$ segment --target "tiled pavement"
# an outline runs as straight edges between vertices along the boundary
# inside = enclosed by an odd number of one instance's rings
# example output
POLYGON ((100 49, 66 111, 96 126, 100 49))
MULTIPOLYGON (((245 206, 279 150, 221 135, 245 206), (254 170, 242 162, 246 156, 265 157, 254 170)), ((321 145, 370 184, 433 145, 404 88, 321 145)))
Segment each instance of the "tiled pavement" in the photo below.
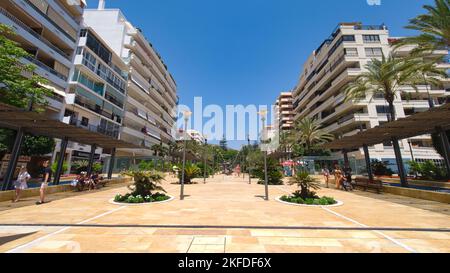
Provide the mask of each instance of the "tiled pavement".
POLYGON ((169 203, 138 206, 118 206, 108 202, 117 193, 127 193, 127 188, 113 188, 81 195, 75 194, 60 196, 50 203, 36 207, 29 202, 17 207, 7 203, 0 203, 0 252, 177 252, 181 253, 286 252, 397 252, 450 252, 450 230, 434 230, 450 228, 450 205, 390 195, 379 195, 361 192, 348 193, 329 189, 321 189, 320 195, 332 196, 344 202, 342 207, 322 208, 298 207, 279 203, 273 199, 294 190, 291 186, 270 187, 271 200, 267 202, 262 199, 264 188, 259 185, 249 185, 241 178, 217 176, 204 184, 198 179, 199 184, 186 186, 185 192, 188 196, 182 202, 178 198, 180 186, 173 184, 174 178, 168 178, 164 186, 176 199, 169 203))

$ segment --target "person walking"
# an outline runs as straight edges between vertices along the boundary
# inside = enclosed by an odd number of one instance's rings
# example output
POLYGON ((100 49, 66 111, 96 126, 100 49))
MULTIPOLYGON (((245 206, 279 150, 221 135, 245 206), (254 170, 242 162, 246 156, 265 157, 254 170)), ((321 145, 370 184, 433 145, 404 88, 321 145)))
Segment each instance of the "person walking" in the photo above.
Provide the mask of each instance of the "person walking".
POLYGON ((43 178, 40 190, 40 201, 39 201, 35 204, 40 205, 45 203, 45 192, 48 187, 48 184, 51 180, 51 176, 52 172, 50 166, 49 167, 50 162, 47 160, 48 161, 44 161, 42 165, 43 169, 42 174, 43 172, 43 178))
POLYGON ((31 179, 31 175, 28 172, 26 166, 22 166, 19 173, 17 181, 15 183, 15 198, 13 202, 15 203, 19 202, 21 194, 22 191, 28 188, 27 182, 31 179))
POLYGON ((330 170, 326 167, 324 166, 322 170, 322 173, 325 179, 326 187, 327 188, 329 188, 329 182, 330 174, 330 170))

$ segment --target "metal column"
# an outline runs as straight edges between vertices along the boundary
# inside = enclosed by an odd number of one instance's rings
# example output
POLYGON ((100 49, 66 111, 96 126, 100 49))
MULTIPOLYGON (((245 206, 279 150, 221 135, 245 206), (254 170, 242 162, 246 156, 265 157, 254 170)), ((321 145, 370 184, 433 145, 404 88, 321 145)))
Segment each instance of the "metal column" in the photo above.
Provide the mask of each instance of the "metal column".
POLYGON ((4 176, 4 180, 2 188, 2 191, 6 191, 11 189, 12 187, 13 178, 15 170, 17 166, 17 162, 19 158, 24 137, 24 133, 22 128, 19 128, 17 131, 14 144, 8 166, 7 170, 4 176))
POLYGON ((95 152, 97 148, 97 146, 98 145, 95 144, 91 145, 91 151, 90 155, 89 162, 87 170, 87 175, 90 176, 92 175, 93 169, 94 160, 95 156, 95 152))
POLYGON ((366 164, 367 173, 368 173, 369 180, 374 180, 374 178, 371 165, 371 161, 369 151, 369 149, 367 145, 363 145, 364 152, 366 164))
POLYGON ((57 167, 54 178, 54 185, 59 185, 60 183, 60 178, 62 174, 64 161, 65 157, 66 149, 67 151, 68 141, 69 141, 67 137, 63 139, 62 140, 60 146, 60 156, 58 159, 57 163, 57 167))
POLYGON ((113 173, 114 167, 116 156, 116 148, 113 148, 111 152, 111 156, 109 165, 108 174, 107 178, 110 180, 112 179, 112 175, 113 173))
POLYGON ((402 187, 408 187, 408 182, 405 169, 404 166, 402 156, 398 139, 394 137, 393 139, 392 137, 392 141, 394 149, 396 160, 399 173, 401 184, 402 187))
POLYGON ((443 129, 439 127, 437 130, 440 135, 441 139, 441 141, 444 153, 444 157, 447 170, 447 175, 450 176, 450 145, 449 140, 446 133, 443 129))

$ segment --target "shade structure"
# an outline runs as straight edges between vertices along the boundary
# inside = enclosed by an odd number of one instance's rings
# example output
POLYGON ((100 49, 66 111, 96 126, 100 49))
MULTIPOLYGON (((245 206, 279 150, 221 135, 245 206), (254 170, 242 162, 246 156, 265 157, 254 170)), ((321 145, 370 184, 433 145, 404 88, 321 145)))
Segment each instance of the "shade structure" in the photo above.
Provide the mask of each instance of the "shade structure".
POLYGON ((88 145, 96 144, 100 147, 107 149, 119 148, 136 149, 142 149, 143 147, 107 136, 101 133, 89 130, 85 128, 78 127, 64 123, 58 120, 52 119, 45 115, 34 112, 27 111, 16 107, 1 103, 0 104, 0 127, 8 128, 16 130, 22 128, 24 132, 36 135, 41 135, 61 139, 67 138, 68 140, 88 145))
POLYGON ((425 112, 415 114, 405 118, 399 119, 395 121, 383 124, 355 135, 343 138, 323 145, 323 149, 348 149, 346 150, 357 149, 366 145, 370 146, 390 141, 394 138, 399 139, 403 139, 438 132, 438 129, 446 130, 450 130, 450 103, 445 104, 445 105, 431 109, 425 112))

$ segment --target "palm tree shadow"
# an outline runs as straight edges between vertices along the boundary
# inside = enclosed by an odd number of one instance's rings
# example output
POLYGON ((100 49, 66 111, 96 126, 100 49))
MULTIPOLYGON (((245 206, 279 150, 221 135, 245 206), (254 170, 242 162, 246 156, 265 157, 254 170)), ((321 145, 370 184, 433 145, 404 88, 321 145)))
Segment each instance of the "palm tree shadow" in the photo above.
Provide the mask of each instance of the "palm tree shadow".
POLYGON ((0 237, 0 246, 16 240, 22 239, 22 238, 30 236, 38 232, 32 232, 30 233, 20 234, 8 236, 2 237, 0 237))

